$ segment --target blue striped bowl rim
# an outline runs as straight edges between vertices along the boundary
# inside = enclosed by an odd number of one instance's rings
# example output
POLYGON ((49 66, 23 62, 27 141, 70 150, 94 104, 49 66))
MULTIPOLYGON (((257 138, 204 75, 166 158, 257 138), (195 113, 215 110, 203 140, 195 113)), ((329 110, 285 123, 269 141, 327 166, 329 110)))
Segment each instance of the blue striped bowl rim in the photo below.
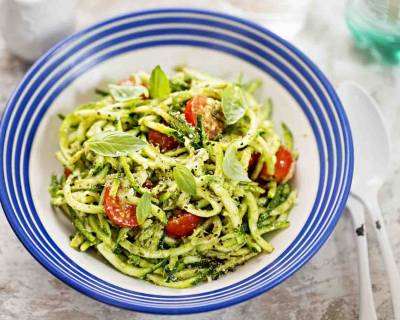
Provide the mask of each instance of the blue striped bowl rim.
POLYGON ((1 161, 0 172, 0 199, 9 223, 20 240, 28 250, 44 267, 61 280, 83 293, 100 301, 120 307, 143 312, 166 314, 180 314, 202 312, 229 306, 249 299, 269 290, 289 277, 313 256, 330 235, 342 212, 350 190, 353 168, 353 149, 349 125, 339 100, 329 82, 318 68, 302 53, 292 45, 260 26, 239 18, 206 10, 182 8, 166 8, 131 13, 107 20, 74 34, 58 44, 35 63, 25 76, 8 102, 0 124, 1 161), (202 293, 179 296, 165 296, 132 291, 102 280, 82 268, 64 254, 47 233, 41 222, 35 209, 30 189, 29 166, 32 143, 39 125, 48 109, 68 84, 100 63, 123 53, 150 47, 159 47, 172 45, 202 47, 226 53, 248 62, 271 76, 285 88, 301 107, 312 128, 319 149, 320 173, 317 195, 312 209, 304 227, 287 249, 276 259, 261 270, 245 279, 220 289, 202 293))

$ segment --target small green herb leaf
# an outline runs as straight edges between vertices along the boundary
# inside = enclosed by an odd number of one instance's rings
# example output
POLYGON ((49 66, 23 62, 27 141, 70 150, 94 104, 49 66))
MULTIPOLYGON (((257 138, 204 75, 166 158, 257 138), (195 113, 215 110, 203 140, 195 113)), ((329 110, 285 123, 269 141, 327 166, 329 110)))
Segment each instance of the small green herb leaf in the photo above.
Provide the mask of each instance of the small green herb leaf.
POLYGON ((158 99, 162 99, 168 96, 171 92, 169 79, 159 65, 152 70, 150 80, 150 97, 158 99))
POLYGON ((196 131, 199 137, 199 144, 198 142, 199 147, 205 147, 206 144, 208 140, 208 136, 206 132, 205 131, 203 123, 203 116, 200 114, 198 114, 197 117, 197 122, 196 131))
POLYGON ((147 192, 145 192, 139 200, 136 210, 136 215, 139 225, 142 225, 151 213, 151 194, 147 192))
MULTIPOLYGON (((184 136, 188 137, 192 142, 192 146, 196 149, 203 147, 202 143, 201 142, 201 138, 202 138, 199 131, 197 127, 194 127, 190 125, 186 122, 181 114, 174 112, 169 112, 170 117, 171 115, 170 123, 171 127, 184 136)), ((184 138, 183 140, 179 138, 178 139, 179 141, 184 142, 184 138)))
POLYGON ((222 97, 222 106, 226 124, 230 125, 235 123, 242 118, 246 110, 246 99, 244 93, 241 88, 237 86, 229 85, 223 90, 222 97))
POLYGON ((173 170, 173 176, 180 190, 181 190, 191 195, 195 196, 196 194, 196 183, 193 175, 189 169, 181 165, 177 165, 173 170))
POLYGON ((111 95, 115 100, 119 102, 124 101, 131 99, 138 98, 141 96, 148 97, 149 95, 148 89, 145 87, 140 85, 136 86, 120 85, 110 84, 109 87, 110 93, 111 95))
POLYGON ((236 148, 232 145, 230 146, 229 146, 225 153, 223 161, 223 169, 225 176, 233 180, 247 182, 251 181, 250 180, 247 173, 242 166, 239 160, 237 159, 236 154, 236 148))
POLYGON ((86 147, 98 154, 103 156, 116 157, 125 156, 132 152, 139 150, 147 145, 144 141, 138 138, 134 135, 130 133, 125 132, 113 131, 108 131, 97 134, 85 142, 86 147))

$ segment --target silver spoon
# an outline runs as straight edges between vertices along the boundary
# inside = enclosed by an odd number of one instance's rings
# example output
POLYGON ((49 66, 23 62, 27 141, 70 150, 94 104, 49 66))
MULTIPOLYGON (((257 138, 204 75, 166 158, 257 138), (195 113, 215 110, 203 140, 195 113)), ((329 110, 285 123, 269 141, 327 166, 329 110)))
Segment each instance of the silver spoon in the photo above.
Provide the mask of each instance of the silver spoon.
POLYGON ((351 194, 362 201, 366 205, 368 214, 374 223, 376 235, 379 243, 390 285, 395 320, 400 320, 400 277, 383 219, 378 201, 378 192, 386 178, 389 165, 390 152, 388 135, 386 131, 382 116, 376 103, 366 91, 355 83, 346 82, 339 85, 338 90, 339 95, 347 113, 352 130, 354 146, 355 164, 351 194))

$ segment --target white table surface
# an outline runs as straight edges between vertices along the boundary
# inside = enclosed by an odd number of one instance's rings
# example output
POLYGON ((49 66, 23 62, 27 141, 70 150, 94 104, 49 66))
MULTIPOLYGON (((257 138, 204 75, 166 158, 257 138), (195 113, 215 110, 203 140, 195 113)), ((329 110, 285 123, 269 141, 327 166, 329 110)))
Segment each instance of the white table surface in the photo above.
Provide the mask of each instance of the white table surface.
MULTIPOLYGON (((302 50, 322 69, 335 86, 343 80, 355 80, 368 89, 380 104, 387 123, 392 141, 393 158, 388 179, 381 191, 380 202, 397 261, 400 266, 400 169, 400 67, 383 66, 371 60, 354 48, 343 18, 344 3, 340 0, 315 0, 310 8, 305 28, 293 41, 302 50)), ((349 217, 345 213, 332 235, 323 247, 308 264, 280 286, 257 298, 230 308, 198 315, 180 317, 180 319, 258 319, 337 320, 358 319, 358 282, 355 245, 349 217)), ((0 320, 29 319, 54 319, 59 320, 82 319, 119 319, 178 319, 174 317, 148 315, 121 310, 95 301, 75 291, 51 275, 34 260, 19 242, 2 214, 0 214, 0 320)), ((78 29, 98 20, 124 11, 170 4, 190 5, 190 1, 121 0, 117 1, 97 0, 82 0, 78 10, 78 29)), ((371 231, 369 240, 373 288, 379 319, 392 319, 390 296, 376 241, 371 231)), ((0 38, 0 106, 4 107, 7 99, 29 66, 11 55, 0 38)), ((202 1, 210 8, 215 8, 215 1, 202 1)))

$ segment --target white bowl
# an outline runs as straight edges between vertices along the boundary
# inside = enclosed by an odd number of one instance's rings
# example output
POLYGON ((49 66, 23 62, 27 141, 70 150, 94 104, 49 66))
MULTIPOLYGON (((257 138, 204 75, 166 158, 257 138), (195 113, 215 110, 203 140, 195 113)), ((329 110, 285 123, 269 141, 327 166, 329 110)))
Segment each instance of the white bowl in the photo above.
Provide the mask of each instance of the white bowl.
POLYGON ((216 309, 246 300, 270 289, 294 273, 318 250, 332 231, 344 207, 351 183, 353 160, 350 130, 343 109, 330 84, 312 62, 291 45, 261 27, 244 20, 208 11, 185 9, 160 9, 129 14, 105 21, 71 36, 44 55, 29 71, 12 96, 3 115, 0 130, 1 154, 0 181, 1 201, 8 219, 18 237, 35 258, 53 274, 76 289, 98 300, 128 309, 156 313, 190 313, 216 309), (169 289, 123 275, 94 255, 77 252, 69 246, 69 236, 74 230, 69 220, 52 210, 47 189, 51 174, 63 170, 53 155, 58 147, 59 113, 67 113, 80 104, 90 101, 93 97, 93 89, 103 83, 125 78, 134 71, 143 70, 149 71, 159 63, 166 71, 181 63, 229 79, 235 79, 240 72, 248 79, 261 79, 264 84, 259 94, 260 99, 272 98, 274 103, 273 119, 278 125, 282 120, 292 129, 300 156, 297 164, 295 182, 299 201, 290 214, 291 227, 276 234, 270 239, 276 250, 271 254, 263 254, 217 280, 188 289, 169 289))

